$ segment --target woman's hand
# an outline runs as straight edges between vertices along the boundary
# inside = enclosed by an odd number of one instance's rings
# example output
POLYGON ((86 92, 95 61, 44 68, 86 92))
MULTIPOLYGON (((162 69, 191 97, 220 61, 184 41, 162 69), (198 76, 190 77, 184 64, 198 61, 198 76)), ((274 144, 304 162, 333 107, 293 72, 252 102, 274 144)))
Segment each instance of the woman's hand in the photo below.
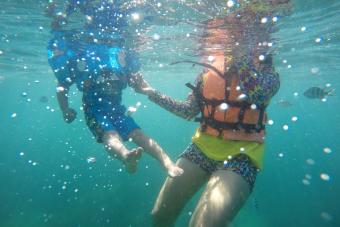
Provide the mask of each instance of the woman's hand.
POLYGON ((149 95, 154 92, 154 90, 144 79, 142 75, 143 74, 138 73, 133 75, 132 75, 130 79, 130 84, 138 94, 139 93, 146 95, 149 95))

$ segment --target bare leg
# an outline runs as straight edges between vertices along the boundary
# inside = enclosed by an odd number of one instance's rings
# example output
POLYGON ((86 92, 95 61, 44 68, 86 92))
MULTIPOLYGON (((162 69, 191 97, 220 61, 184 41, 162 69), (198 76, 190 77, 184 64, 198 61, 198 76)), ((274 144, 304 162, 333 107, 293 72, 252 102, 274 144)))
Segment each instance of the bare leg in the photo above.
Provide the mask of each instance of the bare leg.
POLYGON ((155 227, 169 227, 173 226, 176 220, 182 209, 188 201, 203 184, 208 180, 208 176, 205 171, 200 168, 199 166, 184 158, 180 158, 177 162, 177 166, 183 169, 184 173, 180 176, 173 178, 168 177, 165 182, 159 194, 152 211, 153 225, 155 227))
POLYGON ((140 129, 135 129, 130 135, 130 136, 137 145, 140 146, 152 156, 160 162, 163 167, 167 170, 169 176, 171 177, 175 177, 181 175, 183 172, 183 170, 175 165, 162 148, 152 139, 144 134, 140 129))
POLYGON ((231 171, 220 170, 213 173, 207 185, 207 186, 200 199, 190 222, 190 227, 208 227, 212 226, 217 227, 224 227, 230 224, 230 223, 243 205, 250 194, 249 186, 243 177, 231 171))
POLYGON ((127 169, 128 172, 133 173, 136 171, 138 162, 141 156, 142 148, 136 148, 131 150, 131 151, 126 148, 122 142, 122 141, 117 133, 112 131, 113 132, 106 132, 103 137, 103 142, 106 149, 109 154, 115 158, 119 159, 120 160, 126 165, 127 169))

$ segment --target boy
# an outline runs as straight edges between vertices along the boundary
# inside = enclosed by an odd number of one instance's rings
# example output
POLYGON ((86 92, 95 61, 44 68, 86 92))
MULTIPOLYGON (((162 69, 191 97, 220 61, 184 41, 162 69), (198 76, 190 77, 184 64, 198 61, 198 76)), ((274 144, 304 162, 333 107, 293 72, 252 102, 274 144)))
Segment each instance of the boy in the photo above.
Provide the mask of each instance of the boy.
POLYGON ((121 104, 122 92, 128 85, 132 85, 131 81, 136 76, 140 76, 137 54, 132 49, 132 44, 134 40, 129 32, 132 26, 136 30, 141 30, 140 25, 144 25, 152 17, 147 17, 147 9, 129 5, 125 5, 109 0, 94 1, 89 0, 67 1, 65 13, 56 12, 57 5, 51 2, 46 9, 46 15, 53 18, 52 27, 53 38, 49 43, 48 49, 49 55, 49 62, 58 81, 57 92, 57 99, 65 121, 70 124, 75 119, 77 114, 75 110, 69 107, 67 94, 71 85, 76 84, 79 90, 83 92, 83 107, 86 121, 89 128, 96 138, 98 142, 103 143, 105 148, 110 155, 120 160, 126 165, 128 172, 132 173, 136 171, 137 163, 140 158, 143 149, 159 161, 167 171, 169 176, 173 177, 181 175, 184 171, 175 165, 163 150, 155 141, 144 134, 132 118, 126 114, 126 107, 121 104), (140 147, 130 150, 125 147, 123 141, 130 139, 140 147), (71 16, 76 14, 81 12, 81 16, 77 15, 76 20, 72 20, 71 16), (82 29, 77 29, 80 23, 82 29), (79 19, 83 17, 84 23, 79 19))

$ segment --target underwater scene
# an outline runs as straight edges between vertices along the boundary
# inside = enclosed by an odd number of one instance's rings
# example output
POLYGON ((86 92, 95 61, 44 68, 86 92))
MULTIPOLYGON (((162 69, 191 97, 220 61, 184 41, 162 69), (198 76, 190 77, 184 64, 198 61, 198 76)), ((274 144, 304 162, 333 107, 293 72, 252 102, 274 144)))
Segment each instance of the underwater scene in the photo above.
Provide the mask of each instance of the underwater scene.
POLYGON ((0 227, 65 227, 110 226, 116 227, 167 226, 215 227, 220 226, 245 227, 340 227, 339 191, 340 135, 340 0, 158 0, 0 0, 0 191, 0 227))

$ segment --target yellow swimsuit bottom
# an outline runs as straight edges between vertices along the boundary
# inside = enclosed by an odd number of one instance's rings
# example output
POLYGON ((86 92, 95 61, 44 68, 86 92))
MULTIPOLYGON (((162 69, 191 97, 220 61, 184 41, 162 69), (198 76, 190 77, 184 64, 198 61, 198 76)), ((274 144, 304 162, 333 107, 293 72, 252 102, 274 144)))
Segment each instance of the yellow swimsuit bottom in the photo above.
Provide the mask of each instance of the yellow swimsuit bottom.
POLYGON ((202 132, 198 129, 192 139, 192 141, 195 145, 199 147, 202 152, 209 158, 218 161, 222 161, 230 159, 234 156, 241 155, 239 154, 244 154, 248 156, 257 168, 262 169, 263 165, 264 147, 265 149, 264 143, 251 142, 247 141, 243 141, 225 140, 206 134, 202 132))

